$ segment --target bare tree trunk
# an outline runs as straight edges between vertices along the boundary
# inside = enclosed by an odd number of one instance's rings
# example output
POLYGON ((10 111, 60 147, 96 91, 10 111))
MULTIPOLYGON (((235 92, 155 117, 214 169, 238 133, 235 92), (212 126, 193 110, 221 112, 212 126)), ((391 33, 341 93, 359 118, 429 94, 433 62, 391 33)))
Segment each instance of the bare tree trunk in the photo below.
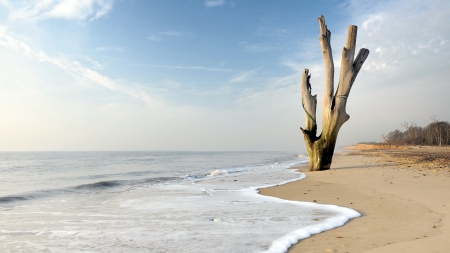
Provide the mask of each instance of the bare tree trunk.
POLYGON ((446 138, 447 136, 446 145, 450 145, 450 140, 449 142, 450 138, 450 130, 448 127, 447 129, 447 133, 446 138))
POLYGON ((309 157, 310 171, 326 170, 330 169, 331 164, 339 129, 350 117, 346 112, 346 105, 350 90, 358 73, 369 54, 369 50, 362 48, 354 59, 357 31, 357 27, 353 25, 349 26, 346 45, 343 49, 339 84, 334 95, 334 66, 330 42, 331 34, 326 25, 324 16, 320 16, 319 21, 321 34, 319 38, 321 44, 325 65, 325 90, 323 99, 322 120, 322 133, 317 137, 316 109, 317 101, 316 95, 311 95, 311 88, 309 70, 305 69, 302 76, 302 104, 306 113, 306 129, 300 128, 303 133, 309 157))
POLYGON ((450 130, 448 127, 447 129, 447 141, 446 145, 450 145, 450 130))

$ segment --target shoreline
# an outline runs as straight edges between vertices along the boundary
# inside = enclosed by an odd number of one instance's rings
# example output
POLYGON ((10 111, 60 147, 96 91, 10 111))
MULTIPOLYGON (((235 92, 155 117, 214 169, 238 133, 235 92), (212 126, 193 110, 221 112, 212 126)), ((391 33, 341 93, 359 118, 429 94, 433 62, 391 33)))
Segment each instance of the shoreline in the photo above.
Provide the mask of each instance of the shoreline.
POLYGON ((319 172, 307 172, 307 166, 300 166, 295 168, 307 175, 306 179, 274 187, 260 189, 260 194, 291 200, 313 202, 321 204, 330 204, 350 208, 359 212, 363 216, 349 220, 344 226, 320 233, 300 241, 291 247, 288 252, 442 252, 450 252, 450 243, 447 238, 450 234, 450 193, 450 170, 442 162, 428 161, 420 163, 412 156, 413 150, 397 150, 392 155, 385 151, 369 152, 349 151, 341 152, 335 156, 331 170, 319 172))

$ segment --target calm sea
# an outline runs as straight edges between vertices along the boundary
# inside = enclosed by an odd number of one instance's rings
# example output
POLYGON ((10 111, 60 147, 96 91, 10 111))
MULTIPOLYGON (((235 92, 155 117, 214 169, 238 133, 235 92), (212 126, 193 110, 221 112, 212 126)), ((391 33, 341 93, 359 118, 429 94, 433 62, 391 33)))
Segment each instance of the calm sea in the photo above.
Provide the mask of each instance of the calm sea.
POLYGON ((341 207, 303 202, 288 201, 259 195, 256 189, 302 179, 304 175, 287 169, 294 165, 307 162, 306 155, 282 152, 1 152, 0 157, 0 252, 234 252, 285 252, 291 244, 312 234, 343 225, 348 219, 360 216, 356 211, 341 207))

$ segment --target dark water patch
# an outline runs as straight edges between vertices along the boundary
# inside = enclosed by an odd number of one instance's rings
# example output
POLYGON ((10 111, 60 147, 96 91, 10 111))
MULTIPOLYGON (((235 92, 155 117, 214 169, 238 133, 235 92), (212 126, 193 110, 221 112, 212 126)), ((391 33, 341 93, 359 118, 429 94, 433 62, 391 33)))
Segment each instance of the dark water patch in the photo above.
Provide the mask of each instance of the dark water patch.
POLYGON ((116 187, 121 185, 125 182, 117 180, 112 180, 114 181, 101 181, 93 183, 79 185, 74 187, 73 188, 77 190, 87 190, 94 189, 94 190, 98 189, 102 189, 116 187))
POLYGON ((183 178, 177 177, 154 177, 150 178, 143 179, 127 180, 119 180, 101 181, 93 183, 84 184, 68 188, 68 191, 93 190, 104 190, 112 188, 120 187, 133 186, 137 186, 145 184, 149 184, 154 185, 167 182, 179 182, 183 178))
POLYGON ((122 181, 117 180, 115 181, 102 181, 88 184, 84 184, 76 186, 64 188, 56 189, 45 189, 32 192, 23 193, 22 195, 16 195, 0 197, 0 205, 6 205, 14 203, 18 203, 35 199, 40 199, 54 196, 62 194, 82 193, 82 192, 86 191, 105 190, 110 188, 117 187, 123 185, 122 181))
POLYGON ((0 197, 0 203, 10 203, 14 202, 27 200, 31 198, 30 197, 20 196, 6 196, 4 197, 0 197))

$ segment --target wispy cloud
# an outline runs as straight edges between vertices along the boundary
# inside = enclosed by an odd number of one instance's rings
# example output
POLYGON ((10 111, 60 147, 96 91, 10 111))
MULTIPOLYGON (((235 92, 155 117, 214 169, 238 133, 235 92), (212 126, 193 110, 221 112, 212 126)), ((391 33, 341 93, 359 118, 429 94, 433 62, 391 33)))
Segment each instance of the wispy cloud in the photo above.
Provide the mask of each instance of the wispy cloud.
POLYGON ((82 56, 82 58, 88 62, 92 67, 92 68, 97 69, 103 69, 103 66, 97 61, 92 59, 88 56, 82 56))
POLYGON ((168 79, 164 81, 164 86, 166 86, 168 88, 173 89, 177 89, 181 87, 182 85, 181 83, 174 81, 170 79, 168 79))
POLYGON ((224 0, 209 0, 205 1, 205 6, 210 7, 215 7, 224 5, 227 2, 224 0))
POLYGON ((230 95, 233 91, 232 87, 228 86, 224 86, 215 89, 203 91, 198 93, 199 96, 204 96, 202 97, 211 96, 225 96, 230 95))
POLYGON ((161 35, 155 34, 151 34, 147 36, 147 40, 153 41, 155 42, 159 42, 163 40, 163 37, 161 35))
POLYGON ((185 33, 178 31, 170 30, 172 31, 169 31, 159 32, 159 34, 167 36, 175 36, 180 37, 184 35, 185 33))
POLYGON ((274 46, 267 43, 250 43, 246 41, 242 41, 238 43, 240 44, 238 45, 242 45, 246 51, 253 52, 263 52, 273 50, 276 48, 274 46))
POLYGON ((122 81, 117 81, 113 80, 108 77, 103 75, 98 72, 87 67, 76 61, 69 61, 66 59, 51 56, 40 50, 34 50, 12 33, 8 31, 7 27, 0 26, 0 46, 14 50, 24 55, 42 62, 51 64, 59 68, 68 74, 73 76, 90 82, 115 92, 120 92, 141 100, 150 105, 156 105, 161 103, 157 100, 146 90, 146 88, 138 84, 130 83, 125 83, 122 81))
POLYGON ((235 102, 236 106, 240 108, 250 107, 253 108, 265 108, 272 111, 275 108, 283 107, 290 110, 297 109, 299 105, 295 104, 300 96, 300 90, 298 85, 300 77, 299 73, 287 76, 277 77, 266 81, 266 83, 263 89, 247 89, 243 91, 235 102))
POLYGON ((367 29, 369 26, 371 29, 375 29, 379 27, 379 25, 381 25, 383 21, 383 16, 381 15, 370 15, 362 24, 362 28, 367 29))
POLYGON ((234 83, 243 82, 249 79, 257 73, 257 71, 259 68, 244 72, 231 79, 229 82, 234 83))
POLYGON ((268 37, 274 37, 286 39, 286 38, 290 38, 299 32, 297 27, 273 27, 263 26, 256 29, 255 34, 259 36, 268 37))
POLYGON ((103 47, 98 47, 94 50, 99 51, 112 51, 123 52, 124 50, 123 48, 114 46, 101 46, 103 47))
POLYGON ((226 72, 232 72, 232 70, 231 69, 221 68, 215 68, 199 66, 179 66, 161 65, 153 65, 149 66, 147 65, 140 65, 142 66, 146 66, 154 68, 172 69, 189 70, 198 70, 207 71, 226 72))
POLYGON ((275 27, 270 27, 264 26, 257 28, 254 32, 255 37, 257 41, 242 41, 237 44, 241 45, 245 51, 252 52, 260 52, 275 51, 291 53, 295 51, 300 48, 305 40, 304 32, 302 34, 302 28, 295 25, 289 25, 285 26, 275 27))
POLYGON ((147 37, 148 40, 156 42, 160 42, 164 40, 165 37, 187 37, 192 35, 191 33, 183 31, 171 30, 166 30, 168 31, 163 31, 156 33, 150 33, 147 37))
POLYGON ((2 0, 4 6, 7 6, 11 11, 10 18, 15 19, 21 19, 34 21, 41 19, 53 19, 86 20, 92 21, 93 20, 98 19, 108 14, 113 8, 114 0, 50 0, 20 1, 10 1, 2 0))
POLYGON ((11 7, 12 4, 7 0, 0 0, 0 5, 2 5, 6 7, 11 7))

